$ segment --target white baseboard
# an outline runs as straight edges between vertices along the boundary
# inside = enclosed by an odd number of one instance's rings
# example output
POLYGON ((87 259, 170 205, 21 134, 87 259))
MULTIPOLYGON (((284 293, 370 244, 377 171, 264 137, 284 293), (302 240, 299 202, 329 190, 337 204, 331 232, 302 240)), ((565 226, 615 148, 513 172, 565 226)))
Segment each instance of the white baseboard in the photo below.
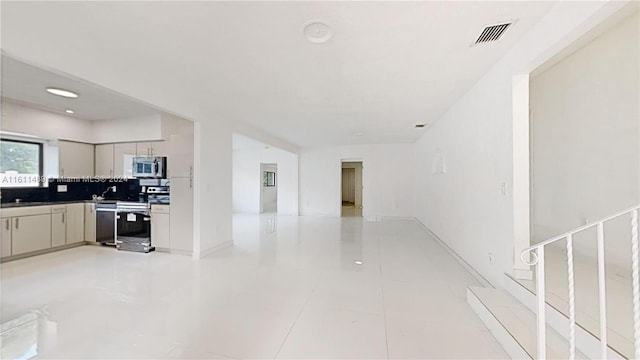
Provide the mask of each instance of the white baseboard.
POLYGON ((419 224, 451 254, 469 273, 485 287, 496 288, 491 283, 478 272, 458 254, 443 241, 439 237, 417 218, 413 219, 419 224))
POLYGON ((157 248, 156 246, 156 251, 159 252, 164 252, 177 255, 190 256, 192 256, 192 251, 186 250, 173 249, 163 248, 157 248))
POLYGON ((384 220, 390 220, 407 221, 414 221, 417 219, 414 217, 396 216, 382 216, 381 219, 384 220))
POLYGON ((233 245, 233 241, 227 241, 222 243, 208 249, 200 252, 199 257, 201 259, 206 257, 222 249, 233 245))

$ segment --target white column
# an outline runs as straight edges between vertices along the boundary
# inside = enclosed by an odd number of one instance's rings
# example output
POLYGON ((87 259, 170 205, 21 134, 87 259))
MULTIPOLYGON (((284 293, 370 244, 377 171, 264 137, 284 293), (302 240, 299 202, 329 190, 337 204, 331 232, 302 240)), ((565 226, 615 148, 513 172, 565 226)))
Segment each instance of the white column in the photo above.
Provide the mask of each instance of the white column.
MULTIPOLYGON (((523 263, 520 257, 522 250, 530 246, 530 208, 529 193, 530 189, 529 166, 529 74, 513 75, 512 84, 512 104, 513 126, 513 207, 514 271, 513 275, 518 279, 532 279, 532 272, 529 266, 523 263)), ((503 188, 503 192, 507 191, 503 188)))

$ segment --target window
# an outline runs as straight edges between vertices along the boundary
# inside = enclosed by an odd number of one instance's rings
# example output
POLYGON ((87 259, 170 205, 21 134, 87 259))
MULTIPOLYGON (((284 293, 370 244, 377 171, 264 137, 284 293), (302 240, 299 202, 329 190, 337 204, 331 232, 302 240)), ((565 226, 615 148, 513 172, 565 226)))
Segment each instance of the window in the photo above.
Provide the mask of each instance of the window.
POLYGON ((271 172, 265 171, 263 173, 263 186, 266 187, 272 187, 276 186, 276 176, 275 172, 271 172))
POLYGON ((0 142, 0 187, 33 187, 42 186, 43 182, 42 180, 43 166, 42 160, 43 156, 43 145, 39 143, 15 140, 2 139, 0 142))

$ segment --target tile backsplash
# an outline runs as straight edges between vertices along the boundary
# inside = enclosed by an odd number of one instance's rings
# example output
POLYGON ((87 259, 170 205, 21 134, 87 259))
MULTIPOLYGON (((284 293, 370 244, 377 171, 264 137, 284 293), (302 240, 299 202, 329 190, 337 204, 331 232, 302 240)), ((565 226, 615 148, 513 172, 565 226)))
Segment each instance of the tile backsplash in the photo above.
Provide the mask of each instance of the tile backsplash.
POLYGON ((1 197, 0 201, 3 203, 13 202, 17 199, 21 199, 22 202, 64 201, 83 200, 90 200, 94 194, 100 196, 109 186, 116 186, 116 192, 109 191, 105 193, 105 199, 112 199, 134 201, 139 201, 139 196, 140 188, 138 179, 131 179, 119 181, 101 181, 97 182, 67 181, 56 179, 49 179, 48 187, 34 188, 0 188, 1 197))

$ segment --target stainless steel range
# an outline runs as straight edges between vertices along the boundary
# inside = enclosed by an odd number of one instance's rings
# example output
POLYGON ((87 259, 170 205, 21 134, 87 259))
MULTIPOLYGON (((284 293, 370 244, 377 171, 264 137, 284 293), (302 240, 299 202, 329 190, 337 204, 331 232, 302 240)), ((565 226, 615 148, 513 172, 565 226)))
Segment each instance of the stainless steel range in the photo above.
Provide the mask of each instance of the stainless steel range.
POLYGON ((151 216, 149 203, 145 202, 122 202, 118 201, 116 204, 116 221, 117 235, 115 243, 118 250, 122 250, 140 252, 149 252, 155 250, 151 243, 151 216))

